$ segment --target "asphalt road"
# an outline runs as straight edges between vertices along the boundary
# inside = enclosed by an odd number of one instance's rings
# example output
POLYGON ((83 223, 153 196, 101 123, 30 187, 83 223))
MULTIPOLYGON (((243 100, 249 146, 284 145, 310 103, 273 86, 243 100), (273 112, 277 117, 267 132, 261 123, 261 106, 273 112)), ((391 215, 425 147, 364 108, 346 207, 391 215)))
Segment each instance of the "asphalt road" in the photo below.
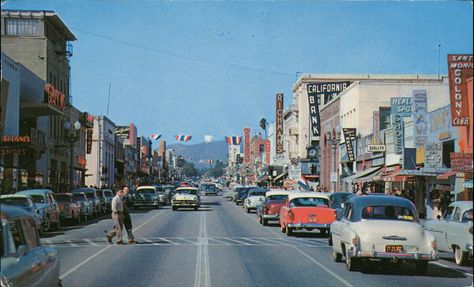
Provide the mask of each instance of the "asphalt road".
POLYGON ((170 207, 161 207, 157 210, 140 210, 132 212, 134 231, 138 244, 122 246, 106 243, 104 231, 113 225, 109 216, 81 226, 65 227, 59 231, 49 234, 41 240, 45 243, 59 249, 63 286, 192 286, 196 287, 255 286, 345 286, 349 287, 354 286, 472 286, 473 276, 472 262, 467 267, 460 267, 454 264, 451 254, 444 254, 445 259, 430 264, 427 273, 421 276, 415 274, 412 265, 386 265, 375 264, 353 272, 347 271, 344 263, 335 263, 330 259, 331 248, 327 244, 327 239, 315 232, 289 237, 282 233, 277 224, 264 227, 258 223, 255 213, 248 214, 241 208, 219 196, 214 197, 202 197, 202 205, 199 211, 187 210, 172 211, 170 207))

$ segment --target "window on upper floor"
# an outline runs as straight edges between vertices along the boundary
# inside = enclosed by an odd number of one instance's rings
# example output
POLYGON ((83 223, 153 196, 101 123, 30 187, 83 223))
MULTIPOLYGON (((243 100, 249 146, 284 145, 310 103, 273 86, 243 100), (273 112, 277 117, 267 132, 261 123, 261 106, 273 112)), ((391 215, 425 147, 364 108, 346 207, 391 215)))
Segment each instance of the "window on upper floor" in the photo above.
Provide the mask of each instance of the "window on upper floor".
POLYGON ((6 33, 8 35, 39 35, 39 19, 33 19, 13 18, 7 18, 9 19, 5 19, 6 33))

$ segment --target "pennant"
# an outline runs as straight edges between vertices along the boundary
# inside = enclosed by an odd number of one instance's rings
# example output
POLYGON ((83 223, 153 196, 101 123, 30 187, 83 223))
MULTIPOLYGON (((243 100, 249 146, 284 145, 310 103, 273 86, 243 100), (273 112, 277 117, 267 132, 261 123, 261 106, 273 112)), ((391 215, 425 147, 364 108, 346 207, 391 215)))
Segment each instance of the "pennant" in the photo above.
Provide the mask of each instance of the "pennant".
POLYGON ((160 134, 151 134, 150 137, 151 139, 158 140, 160 138, 161 138, 162 135, 160 134))
POLYGON ((186 135, 180 134, 175 136, 176 140, 186 142, 190 141, 192 137, 191 135, 186 135))
POLYGON ((226 142, 230 145, 239 145, 241 142, 241 136, 228 136, 224 138, 226 139, 226 142))
POLYGON ((204 138, 205 143, 210 143, 214 141, 214 136, 210 135, 205 135, 204 138))

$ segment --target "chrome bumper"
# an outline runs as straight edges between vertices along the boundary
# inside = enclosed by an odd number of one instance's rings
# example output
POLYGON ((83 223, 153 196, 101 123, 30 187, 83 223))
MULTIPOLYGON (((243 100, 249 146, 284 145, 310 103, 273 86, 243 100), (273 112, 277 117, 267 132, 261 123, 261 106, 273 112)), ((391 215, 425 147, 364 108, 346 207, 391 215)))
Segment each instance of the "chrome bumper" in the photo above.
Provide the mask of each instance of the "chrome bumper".
POLYGON ((294 223, 286 225, 291 228, 301 229, 306 228, 325 228, 329 229, 331 224, 310 223, 309 223, 294 223))
POLYGON ((351 257, 363 258, 372 259, 387 259, 410 260, 419 260, 434 261, 439 259, 438 252, 433 250, 430 254, 423 253, 417 252, 402 252, 398 253, 388 252, 375 252, 374 250, 370 251, 365 251, 357 250, 353 247, 347 251, 348 256, 351 257))
POLYGON ((262 218, 270 220, 279 220, 279 214, 262 214, 262 218))

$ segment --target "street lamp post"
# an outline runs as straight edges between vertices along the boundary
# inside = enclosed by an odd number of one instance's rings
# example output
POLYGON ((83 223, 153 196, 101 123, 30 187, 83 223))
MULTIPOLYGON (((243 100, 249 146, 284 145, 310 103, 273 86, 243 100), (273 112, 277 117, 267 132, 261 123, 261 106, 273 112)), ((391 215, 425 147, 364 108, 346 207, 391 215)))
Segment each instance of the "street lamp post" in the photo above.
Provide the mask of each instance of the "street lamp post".
MULTIPOLYGON (((330 145, 332 149, 333 153, 333 166, 332 170, 334 174, 337 172, 336 169, 337 164, 336 157, 336 150, 339 144, 340 140, 340 128, 338 125, 336 128, 331 130, 328 125, 326 128, 326 143, 330 145)), ((335 182, 334 180, 333 188, 333 192, 336 192, 337 181, 337 177, 335 182)))
POLYGON ((73 125, 68 121, 64 122, 64 126, 67 132, 67 134, 65 138, 68 144, 70 150, 69 155, 70 166, 69 183, 69 191, 73 189, 74 187, 74 147, 80 136, 79 130, 81 129, 81 125, 79 121, 76 121, 73 125))

